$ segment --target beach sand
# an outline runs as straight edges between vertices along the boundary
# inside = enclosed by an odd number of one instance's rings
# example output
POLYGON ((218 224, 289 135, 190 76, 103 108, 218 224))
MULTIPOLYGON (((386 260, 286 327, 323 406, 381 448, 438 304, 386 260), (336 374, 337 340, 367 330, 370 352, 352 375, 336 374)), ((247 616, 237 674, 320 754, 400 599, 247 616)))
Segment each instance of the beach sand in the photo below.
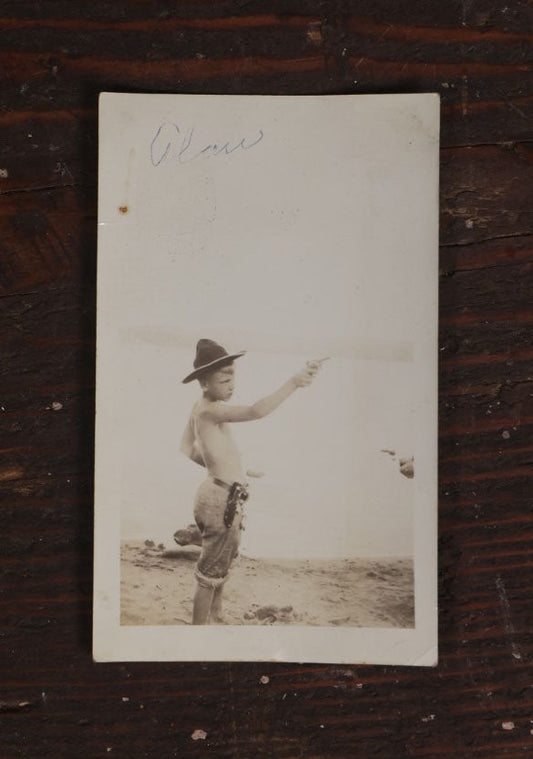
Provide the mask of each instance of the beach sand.
MULTIPOLYGON (((224 591, 224 616, 228 625, 284 624, 326 626, 408 628, 414 626, 414 590, 412 561, 407 558, 343 559, 323 560, 258 559, 239 556, 233 564, 224 591)), ((190 624, 192 617, 192 601, 195 589, 194 568, 200 548, 192 546, 169 550, 154 545, 149 541, 124 541, 121 552, 121 625, 171 625, 190 624)))

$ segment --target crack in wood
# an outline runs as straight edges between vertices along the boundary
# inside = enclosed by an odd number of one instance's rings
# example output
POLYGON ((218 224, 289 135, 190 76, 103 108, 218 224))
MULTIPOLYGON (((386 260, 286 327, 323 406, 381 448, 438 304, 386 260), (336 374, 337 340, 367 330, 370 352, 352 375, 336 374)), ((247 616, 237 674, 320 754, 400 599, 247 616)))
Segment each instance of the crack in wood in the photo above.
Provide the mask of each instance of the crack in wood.
POLYGON ((17 194, 37 192, 42 192, 56 190, 60 190, 68 188, 74 188, 85 187, 87 186, 77 183, 65 184, 41 186, 25 188, 17 188, 0 191, 0 196, 8 196, 17 194))
POLYGON ((459 242, 440 243, 439 248, 462 248, 477 245, 479 245, 493 241, 500 240, 504 240, 518 238, 527 238, 533 236, 533 232, 527 231, 521 231, 514 234, 495 235, 490 237, 469 241, 459 242))
POLYGON ((0 701, 0 713, 9 712, 19 712, 26 709, 34 707, 38 704, 35 702, 24 700, 10 700, 6 701, 0 701))

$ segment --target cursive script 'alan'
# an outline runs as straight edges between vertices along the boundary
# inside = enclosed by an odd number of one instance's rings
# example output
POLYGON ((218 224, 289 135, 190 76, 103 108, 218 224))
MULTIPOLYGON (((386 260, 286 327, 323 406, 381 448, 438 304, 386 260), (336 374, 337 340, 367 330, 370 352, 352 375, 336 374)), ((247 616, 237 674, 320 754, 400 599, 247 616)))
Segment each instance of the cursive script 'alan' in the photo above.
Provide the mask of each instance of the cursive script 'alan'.
POLYGON ((258 130, 258 134, 251 138, 242 137, 242 139, 217 143, 213 142, 207 144, 195 136, 195 128, 182 129, 176 124, 167 122, 160 125, 150 143, 150 159, 153 166, 157 167, 166 162, 176 161, 182 164, 189 163, 201 157, 226 155, 230 155, 239 150, 250 150, 263 140, 264 134, 262 130, 258 130))

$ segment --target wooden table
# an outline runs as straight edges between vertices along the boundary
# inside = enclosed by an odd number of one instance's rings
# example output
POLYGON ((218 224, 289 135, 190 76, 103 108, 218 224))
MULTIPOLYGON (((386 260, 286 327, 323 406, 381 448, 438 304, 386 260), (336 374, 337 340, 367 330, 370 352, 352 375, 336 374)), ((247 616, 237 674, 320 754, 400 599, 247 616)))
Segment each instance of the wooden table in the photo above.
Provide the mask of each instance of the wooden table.
POLYGON ((533 752, 532 583, 533 350, 531 340, 533 276, 532 149, 531 4, 520 0, 460 2, 360 0, 170 2, 163 0, 46 0, 0 1, 1 143, 0 173, 1 215, 0 299, 2 314, 0 493, 2 498, 0 744, 2 757, 135 757, 224 757, 240 759, 449 757, 524 757, 533 752), (94 399, 97 123, 97 98, 100 90, 149 92, 315 94, 438 91, 442 98, 441 226, 440 519, 440 665, 434 670, 391 667, 236 664, 92 664, 90 650, 92 550, 92 456, 94 399))

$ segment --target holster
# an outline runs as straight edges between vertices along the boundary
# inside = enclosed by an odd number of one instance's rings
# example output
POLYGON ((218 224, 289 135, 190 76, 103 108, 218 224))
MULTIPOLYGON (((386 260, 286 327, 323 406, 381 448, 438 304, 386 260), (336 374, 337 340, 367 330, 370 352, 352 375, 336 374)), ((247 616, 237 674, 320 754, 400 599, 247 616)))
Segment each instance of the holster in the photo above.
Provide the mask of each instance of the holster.
POLYGON ((224 523, 227 529, 230 529, 234 521, 238 506, 245 502, 249 496, 247 487, 238 482, 234 482, 231 486, 228 495, 224 516, 224 523))

